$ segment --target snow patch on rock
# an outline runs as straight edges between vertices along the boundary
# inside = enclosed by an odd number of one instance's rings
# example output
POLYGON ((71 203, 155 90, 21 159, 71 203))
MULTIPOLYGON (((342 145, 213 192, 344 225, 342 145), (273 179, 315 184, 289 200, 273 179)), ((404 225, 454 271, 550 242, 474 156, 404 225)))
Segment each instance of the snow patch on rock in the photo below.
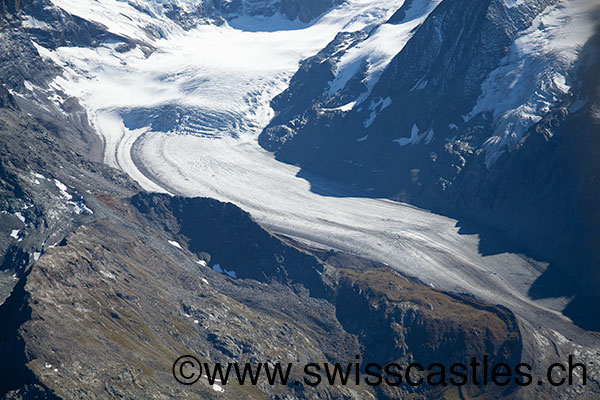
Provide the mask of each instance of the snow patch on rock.
POLYGON ((422 142, 425 144, 429 144, 433 139, 434 133, 433 129, 430 129, 424 132, 420 133, 419 129, 415 123, 411 130, 411 135, 408 137, 404 137, 392 140, 393 142, 398 143, 399 146, 413 145, 418 144, 422 142))
POLYGON ((175 247, 179 249, 183 249, 181 245, 178 242, 174 241, 170 241, 169 239, 168 243, 175 247))
POLYGON ((59 190, 62 196, 68 200, 70 200, 72 199, 72 195, 69 194, 67 186, 57 179, 54 179, 55 184, 56 186, 59 190))

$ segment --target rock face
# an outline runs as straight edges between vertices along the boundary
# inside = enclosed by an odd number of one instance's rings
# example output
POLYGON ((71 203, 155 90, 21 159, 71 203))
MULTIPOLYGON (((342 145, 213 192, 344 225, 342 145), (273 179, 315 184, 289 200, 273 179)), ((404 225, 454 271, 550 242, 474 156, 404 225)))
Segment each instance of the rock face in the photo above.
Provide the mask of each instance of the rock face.
MULTIPOLYGON (((597 147, 597 121, 593 115, 597 98, 597 80, 591 77, 597 75, 597 37, 592 37, 568 58, 551 44, 546 26, 564 7, 556 1, 535 1, 516 4, 494 0, 468 4, 459 0, 444 0, 407 36, 408 40, 378 77, 371 72, 369 53, 354 63, 359 67, 351 69, 344 64, 345 57, 361 47, 367 47, 380 33, 391 31, 420 15, 423 2, 415 1, 404 4, 384 25, 366 32, 342 33, 317 55, 304 61, 287 90, 272 101, 276 116, 262 133, 259 142, 281 160, 336 179, 350 181, 367 189, 365 196, 379 195, 413 203, 460 219, 468 218, 500 230, 523 251, 550 262, 552 266, 549 281, 575 279, 580 287, 567 289, 576 292, 585 288, 589 305, 599 296, 597 289, 590 290, 589 280, 597 288, 598 253, 592 243, 600 232, 586 221, 592 221, 597 228, 598 212, 589 207, 591 201, 599 203, 600 195, 591 179, 599 167, 590 155, 597 147), (562 78, 571 83, 565 88, 558 83, 562 78), (342 79, 339 70, 353 72, 342 79), (555 210, 565 210, 559 218, 555 210)), ((578 323, 589 328, 591 323, 578 319, 578 323)), ((574 9, 581 5, 574 1, 569 7, 574 9)), ((575 15, 562 15, 573 22, 575 15)))
POLYGON ((413 1, 406 4, 383 26, 357 34, 341 34, 318 55, 305 61, 292 80, 290 88, 272 101, 277 116, 262 134, 261 145, 277 153, 278 158, 343 179, 348 176, 356 176, 356 181, 373 187, 383 194, 392 196, 406 191, 406 199, 415 199, 429 185, 443 190, 459 177, 467 158, 474 157, 489 137, 492 123, 483 112, 476 120, 462 121, 477 104, 483 83, 490 73, 500 66, 516 37, 530 26, 538 15, 555 2, 544 0, 524 3, 518 7, 509 7, 501 0, 478 2, 475 7, 460 0, 445 0, 428 14, 421 10, 424 2, 413 1), (404 47, 389 63, 379 78, 367 75, 369 67, 368 53, 349 79, 337 77, 344 55, 372 40, 379 32, 392 30, 399 25, 406 25, 417 16, 427 17, 417 26, 404 47))
POLYGON ((0 89, 0 107, 3 108, 13 108, 17 107, 13 97, 11 95, 5 87, 1 86, 0 89))
POLYGON ((270 17, 278 13, 291 20, 298 20, 304 23, 310 22, 336 5, 341 4, 342 0, 205 0, 178 0, 167 2, 157 1, 141 2, 130 2, 133 6, 142 10, 151 15, 162 15, 177 23, 185 29, 190 29, 206 23, 220 23, 243 16, 260 17, 270 17))
POLYGON ((271 16, 276 13, 280 13, 291 20, 298 20, 302 22, 307 23, 313 20, 332 7, 343 2, 339 0, 236 0, 213 0, 214 6, 225 18, 233 18, 242 15, 259 16, 271 16))

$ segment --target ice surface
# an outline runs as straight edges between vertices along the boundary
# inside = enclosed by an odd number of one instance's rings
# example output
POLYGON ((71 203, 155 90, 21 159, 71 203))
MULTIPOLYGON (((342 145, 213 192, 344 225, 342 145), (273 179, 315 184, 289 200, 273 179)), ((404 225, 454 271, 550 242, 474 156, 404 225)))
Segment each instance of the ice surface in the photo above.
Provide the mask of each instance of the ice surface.
MULTIPOLYGON (((501 298, 520 307, 536 307, 526 296, 528 286, 539 274, 537 267, 515 255, 500 254, 483 258, 478 251, 476 235, 458 235, 454 221, 418 210, 400 203, 353 197, 353 189, 321 178, 321 190, 333 196, 319 196, 312 191, 309 183, 297 177, 298 168, 277 162, 257 145, 257 135, 273 116, 268 102, 286 86, 302 58, 313 55, 333 39, 337 32, 352 27, 360 29, 373 22, 373 7, 388 9, 376 13, 381 18, 393 12, 400 3, 380 0, 350 0, 313 24, 288 30, 248 29, 251 19, 240 20, 239 29, 228 26, 203 26, 185 33, 174 29, 152 43, 159 49, 147 58, 137 49, 124 54, 113 51, 115 45, 108 44, 97 49, 75 48, 60 48, 47 54, 62 64, 67 72, 54 83, 66 92, 81 99, 95 126, 106 141, 106 161, 111 165, 122 168, 149 190, 196 196, 207 196, 236 203, 253 214, 259 221, 279 232, 301 237, 306 240, 376 258, 441 288, 469 292, 496 301, 501 298), (209 125, 204 128, 214 130, 214 136, 151 131, 149 127, 130 129, 125 127, 122 117, 135 108, 161 109, 166 103, 193 108, 199 113, 210 111, 228 114, 230 126, 209 125), (503 271, 491 277, 491 271, 503 271)), ((104 7, 102 16, 81 12, 88 18, 120 20, 121 4, 116 8, 104 7)), ((397 34, 400 25, 383 28, 371 37, 373 46, 381 35, 397 34)), ((406 143, 427 139, 433 132, 420 133, 415 125, 406 143)), ((411 10, 422 15, 434 4, 417 1, 411 10)), ((137 10, 127 9, 126 14, 134 21, 145 21, 145 15, 132 15, 137 10)), ((89 5, 90 9, 111 2, 103 0, 89 5)), ((77 7, 87 10, 89 1, 81 1, 77 7)))

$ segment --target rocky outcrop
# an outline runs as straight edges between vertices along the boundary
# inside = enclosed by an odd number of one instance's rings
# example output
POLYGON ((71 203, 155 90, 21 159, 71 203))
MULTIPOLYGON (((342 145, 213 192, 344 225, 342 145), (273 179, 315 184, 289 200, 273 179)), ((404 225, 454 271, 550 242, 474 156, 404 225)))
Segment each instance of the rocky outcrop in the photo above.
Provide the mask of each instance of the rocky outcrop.
MULTIPOLYGON (((62 398, 103 396, 135 397, 139 395, 188 397, 193 396, 209 397, 214 390, 203 380, 190 388, 176 385, 171 376, 170 365, 179 355, 193 352, 209 362, 247 361, 255 363, 267 360, 302 363, 328 360, 332 362, 354 360, 356 355, 379 362, 400 359, 396 353, 383 354, 381 348, 399 348, 404 356, 414 359, 449 361, 475 351, 496 352, 504 341, 510 350, 506 352, 517 358, 519 336, 510 319, 498 318, 503 313, 493 307, 479 309, 463 299, 455 299, 407 281, 387 269, 341 272, 340 283, 332 286, 336 293, 334 301, 316 298, 301 285, 266 284, 252 279, 233 279, 196 263, 196 256, 183 242, 181 248, 168 243, 170 238, 160 225, 152 225, 145 219, 137 220, 138 210, 117 198, 102 196, 100 201, 115 213, 80 227, 36 262, 26 279, 24 303, 19 310, 28 309, 15 335, 22 348, 11 342, 3 344, 10 349, 27 349, 11 360, 23 360, 21 380, 11 381, 27 383, 26 387, 8 387, 10 392, 30 395, 29 387, 34 384, 62 398), (441 338, 452 342, 457 330, 467 332, 462 341, 445 346, 441 338), (370 307, 363 315, 362 302, 389 302, 385 307, 370 307), (396 286, 383 293, 378 282, 396 286), (401 310, 408 310, 412 317, 400 318, 401 310), (424 338, 422 329, 435 334, 424 338), (126 226, 119 223, 119 218, 126 218, 126 226), (372 290, 373 296, 358 293, 372 290), (472 319, 462 319, 466 312, 472 319)), ((317 389, 258 386, 249 388, 229 385, 221 395, 225 398, 259 398, 267 394, 315 398, 364 397, 369 389, 365 387, 324 386, 317 389)), ((229 247, 230 252, 243 252, 244 243, 233 242, 229 247)), ((306 266, 291 264, 285 268, 290 271, 306 266)), ((233 226, 225 229, 230 232, 244 230, 233 226)), ((20 298, 16 290, 9 302, 20 298)), ((207 242, 203 249, 213 252, 207 242)), ((418 392, 427 393, 426 386, 418 392)), ((400 387, 396 393, 408 390, 400 387)))
MULTIPOLYGON (((341 270, 336 299, 336 315, 345 330, 357 336, 363 350, 364 366, 371 360, 378 360, 382 363, 397 363, 404 366, 414 361, 425 366, 445 360, 467 363, 474 354, 488 354, 492 363, 504 362, 514 366, 519 362, 522 344, 518 325, 513 315, 508 310, 479 303, 475 300, 458 295, 453 296, 421 286, 384 268, 365 271, 341 270), (352 303, 352 308, 344 307, 352 303), (356 314, 363 316, 357 320, 356 314), (390 336, 396 339, 390 342, 390 336)), ((425 392, 430 388, 411 388, 408 384, 398 389, 381 386, 380 394, 390 398, 398 398, 425 392)), ((480 389, 474 386, 462 390, 475 397, 480 389)), ((505 395, 516 390, 516 384, 505 391, 505 395)))
POLYGON ((280 9, 282 14, 289 18, 291 20, 295 20, 297 19, 303 22, 309 22, 334 6, 339 4, 343 1, 337 0, 281 0, 280 9))
POLYGON ((253 221, 250 215, 231 203, 222 203, 213 199, 172 197, 165 195, 154 195, 138 194, 132 198, 131 202, 139 211, 153 223, 165 226, 166 234, 176 235, 178 242, 187 244, 188 248, 200 257, 210 249, 210 262, 235 273, 237 277, 267 282, 275 281, 289 285, 300 284, 309 289, 313 297, 327 297, 328 290, 320 277, 324 271, 323 265, 314 257, 296 248, 286 245, 278 238, 266 231, 253 221), (236 248, 235 253, 230 250, 236 248))
POLYGON ((0 86, 0 108, 16 108, 17 106, 13 97, 12 96, 4 86, 0 86))
POLYGON ((280 13, 291 20, 298 20, 302 22, 307 23, 313 20, 329 9, 336 5, 341 4, 341 0, 270 0, 266 1, 260 0, 236 0, 232 1, 226 0, 213 0, 215 8, 226 18, 234 18, 243 15, 258 16, 271 16, 276 13, 280 13))

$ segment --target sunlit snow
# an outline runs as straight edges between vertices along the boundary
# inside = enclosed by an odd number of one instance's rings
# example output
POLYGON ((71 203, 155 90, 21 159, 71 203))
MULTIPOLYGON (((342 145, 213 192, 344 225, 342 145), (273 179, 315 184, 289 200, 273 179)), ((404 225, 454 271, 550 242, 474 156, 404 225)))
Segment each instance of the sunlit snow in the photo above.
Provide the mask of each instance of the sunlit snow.
POLYGON ((67 186, 57 179, 54 179, 55 184, 56 186, 59 190, 62 196, 68 200, 72 199, 72 196, 68 193, 67 189, 68 190, 67 186))
POLYGON ((182 247, 179 243, 175 241, 170 241, 169 239, 168 243, 175 247, 179 249, 182 249, 182 247))

